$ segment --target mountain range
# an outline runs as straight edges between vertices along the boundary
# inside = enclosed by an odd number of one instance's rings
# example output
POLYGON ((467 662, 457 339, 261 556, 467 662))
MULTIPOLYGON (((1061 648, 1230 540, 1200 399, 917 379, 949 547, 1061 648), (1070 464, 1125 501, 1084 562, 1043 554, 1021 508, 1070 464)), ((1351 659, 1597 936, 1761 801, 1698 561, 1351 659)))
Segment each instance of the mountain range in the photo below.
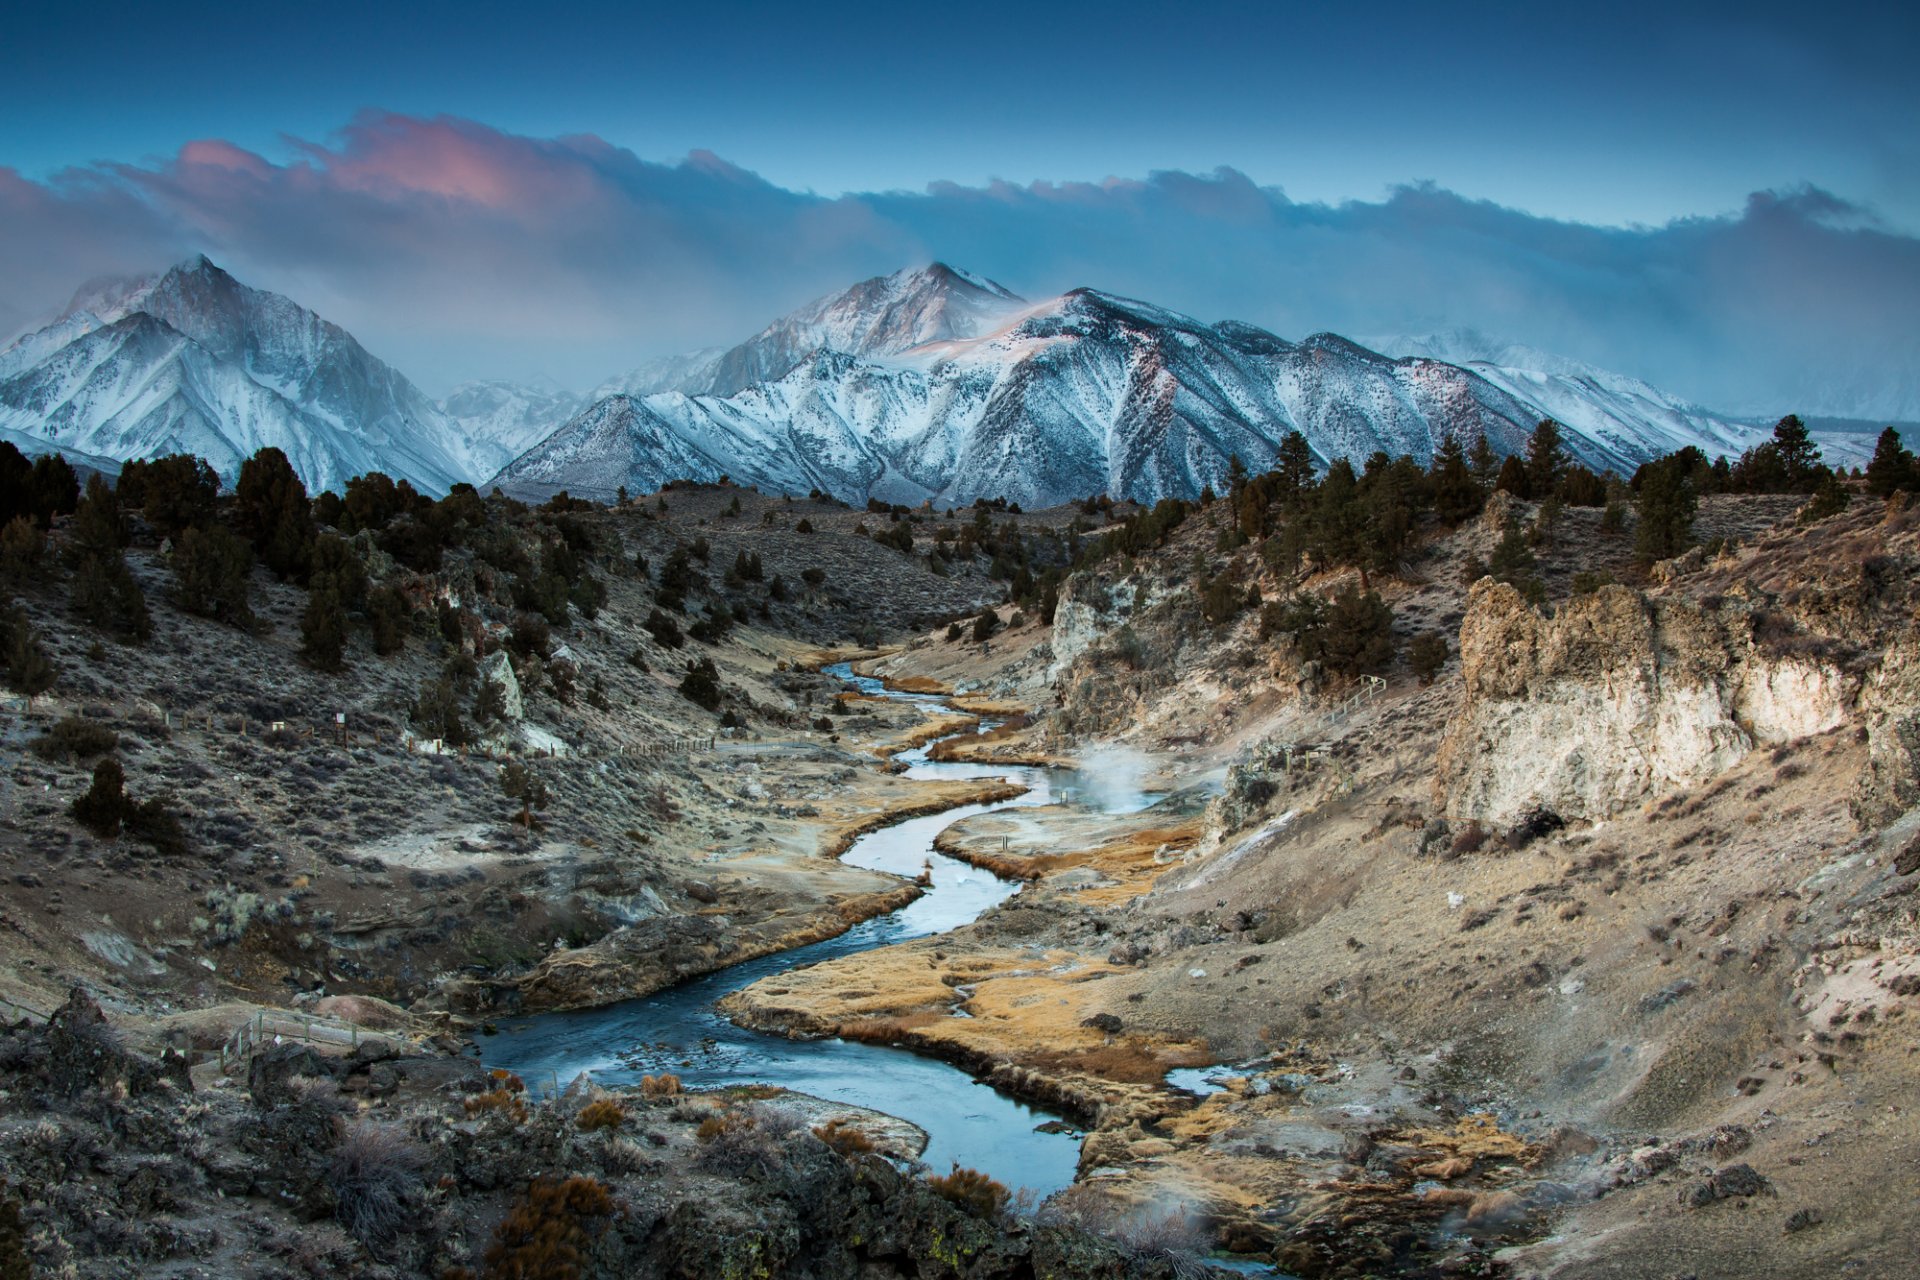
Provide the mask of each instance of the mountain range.
POLYGON ((553 384, 467 383, 436 403, 341 329, 282 296, 246 287, 204 257, 153 277, 86 286, 59 317, 0 350, 0 437, 57 448, 91 465, 178 451, 200 454, 230 480, 242 459, 264 444, 282 448, 311 488, 337 488, 353 475, 378 468, 434 494, 463 479, 534 497, 562 489, 593 497, 652 490, 667 480, 733 478, 768 490, 951 505, 988 495, 1040 506, 1101 491, 1147 501, 1223 483, 1232 456, 1257 471, 1271 464, 1286 433, 1301 430, 1321 461, 1382 451, 1426 459, 1445 437, 1488 438, 1499 453, 1516 451, 1542 416, 1564 423, 1570 451, 1588 465, 1622 471, 1685 444, 1736 455, 1761 433, 1628 377, 1464 331, 1359 344, 1326 332, 1293 342, 1242 322, 1210 323, 1089 288, 1032 302, 985 278, 939 263, 864 281, 784 316, 738 346, 649 361, 580 398, 553 384))

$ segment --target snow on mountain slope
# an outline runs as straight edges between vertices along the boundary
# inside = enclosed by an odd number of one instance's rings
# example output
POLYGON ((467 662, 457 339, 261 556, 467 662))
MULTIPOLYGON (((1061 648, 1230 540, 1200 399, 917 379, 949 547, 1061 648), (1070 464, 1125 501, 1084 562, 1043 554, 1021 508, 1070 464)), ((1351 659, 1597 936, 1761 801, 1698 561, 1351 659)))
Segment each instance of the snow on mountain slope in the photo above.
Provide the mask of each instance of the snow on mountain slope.
POLYGON ((724 352, 719 348, 709 348, 687 353, 651 359, 601 384, 588 395, 586 402, 591 403, 617 395, 644 396, 670 391, 685 391, 692 387, 703 385, 710 376, 713 364, 724 352))
MULTIPOLYGON (((960 503, 985 494, 1041 506, 1101 491, 1146 500, 1223 484, 1232 455, 1257 471, 1272 465, 1286 432, 1299 428, 1323 460, 1383 451, 1426 458, 1445 435, 1489 436, 1501 452, 1517 449, 1537 418, 1530 408, 1472 373, 1431 360, 1392 360, 1328 334, 1294 345, 1247 324, 1208 325, 1164 309, 1086 289, 1030 307, 1003 292, 969 298, 967 311, 896 306, 911 276, 894 276, 808 309, 806 316, 862 317, 838 330, 875 355, 818 348, 779 376, 725 396, 670 393, 595 404, 502 472, 496 481, 509 489, 609 494, 619 485, 641 492, 674 478, 733 478, 787 491, 825 490, 844 498, 960 503)), ((1610 449, 1575 439, 1571 447, 1600 466, 1617 464, 1610 449)), ((767 333, 804 332, 809 321, 771 326, 767 333)))
MULTIPOLYGON (((1521 344, 1495 342, 1472 330, 1455 330, 1433 335, 1382 339, 1375 344, 1382 350, 1449 361, 1470 370, 1586 438, 1601 442, 1625 457, 1638 460, 1694 445, 1709 457, 1734 457, 1770 436, 1774 419, 1735 418, 1688 403, 1640 380, 1521 344)), ((1872 437, 1845 431, 1824 431, 1809 420, 1827 461, 1834 466, 1863 466, 1872 449, 1872 437)))
POLYGON ((438 410, 455 424, 475 461, 467 476, 476 480, 486 477, 547 437, 583 407, 582 398, 549 381, 541 380, 526 385, 501 381, 479 381, 462 384, 437 403, 438 410))
POLYGON ((59 446, 119 460, 184 450, 206 458, 230 484, 244 458, 267 444, 281 448, 311 489, 338 488, 351 476, 378 469, 439 494, 455 482, 488 474, 513 455, 520 440, 496 441, 462 427, 400 374, 370 354, 345 331, 279 295, 249 288, 201 256, 154 277, 87 286, 54 324, 22 337, 0 355, 0 426, 59 446))
POLYGON ((927 343, 977 336, 997 326, 1004 317, 1022 305, 1022 300, 996 283, 937 262, 927 267, 869 279, 781 318, 753 338, 717 356, 709 367, 676 388, 698 394, 730 396, 757 384, 780 379, 814 351, 823 348, 869 358, 897 355, 927 343))

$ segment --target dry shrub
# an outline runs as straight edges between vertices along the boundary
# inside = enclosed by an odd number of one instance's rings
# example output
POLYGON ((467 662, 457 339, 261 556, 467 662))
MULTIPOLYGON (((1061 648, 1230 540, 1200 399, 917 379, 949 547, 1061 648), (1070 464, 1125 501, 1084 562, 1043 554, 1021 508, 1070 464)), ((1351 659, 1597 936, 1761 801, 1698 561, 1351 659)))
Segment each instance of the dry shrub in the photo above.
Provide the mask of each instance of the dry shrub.
POLYGON ((488 1073, 496 1088, 465 1099, 463 1106, 470 1118, 490 1114, 504 1114, 517 1124, 527 1119, 528 1109, 524 1098, 525 1084, 518 1076, 509 1071, 497 1068, 488 1073))
POLYGON ((740 1178, 769 1178, 778 1173, 786 1164, 778 1133, 761 1124, 755 1115, 739 1111, 723 1111, 702 1121, 695 1134, 702 1146, 698 1159, 702 1166, 717 1173, 740 1178))
POLYGON ((82 717, 68 716, 58 721, 48 730, 29 744, 31 750, 43 758, 52 761, 75 761, 112 752, 119 748, 119 738, 111 729, 82 717))
POLYGON ((1121 1247, 1136 1261, 1158 1260, 1166 1263, 1181 1280, 1210 1273, 1204 1257, 1212 1245, 1205 1229, 1182 1207, 1161 1212, 1149 1206, 1127 1205, 1089 1185, 1079 1184, 1048 1197, 1036 1216, 1040 1222, 1099 1236, 1121 1247))
POLYGON ((349 1233, 372 1248, 392 1237, 405 1220, 405 1197, 416 1183, 425 1158, 399 1125, 368 1121, 343 1126, 327 1179, 336 1200, 335 1216, 349 1233))
POLYGON ((1451 849, 1454 856, 1463 856, 1478 852, 1487 843, 1490 833, 1476 821, 1470 821, 1454 838, 1451 849))
POLYGON ((682 1092, 681 1080, 677 1075, 663 1074, 659 1076, 645 1075, 640 1082, 640 1090, 642 1097, 650 1099, 677 1096, 682 1092))
POLYGON ((949 1174, 930 1176, 927 1183, 937 1195, 979 1218, 993 1218, 1008 1203, 1009 1192, 1005 1185, 978 1171, 956 1165, 949 1174))
POLYGON ((537 1178, 495 1230, 494 1238, 485 1254, 481 1274, 482 1280, 579 1280, 587 1274, 588 1252, 616 1208, 607 1187, 595 1179, 575 1175, 564 1180, 537 1178))
POLYGON ((814 1135, 843 1158, 875 1152, 875 1145, 866 1133, 842 1119, 836 1118, 813 1130, 814 1135))
POLYGON ((627 1112, 619 1102, 613 1099, 603 1098, 590 1102, 576 1114, 576 1126, 585 1132, 619 1128, 627 1118, 627 1112))

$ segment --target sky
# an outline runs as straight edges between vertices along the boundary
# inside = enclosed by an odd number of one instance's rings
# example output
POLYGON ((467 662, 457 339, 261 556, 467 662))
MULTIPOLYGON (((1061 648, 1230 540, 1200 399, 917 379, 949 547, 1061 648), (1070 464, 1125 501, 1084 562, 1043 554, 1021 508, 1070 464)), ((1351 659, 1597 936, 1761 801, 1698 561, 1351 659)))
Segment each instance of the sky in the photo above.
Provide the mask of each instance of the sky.
POLYGON ((1891 359, 1896 399, 1915 396, 1915 234, 1920 232, 1920 17, 1911 6, 1643 3, 1603 6, 1433 5, 999 4, 963 6, 732 4, 626 5, 36 6, 13 11, 0 63, 0 296, 0 331, 58 309, 80 280, 204 251, 251 282, 280 290, 340 322, 435 392, 464 377, 546 374, 581 389, 646 356, 739 339, 784 310, 866 275, 942 257, 1032 296, 1081 284, 1112 288, 1213 319, 1242 318, 1294 337, 1325 327, 1363 335, 1468 326, 1667 380, 1689 395, 1760 402, 1832 377, 1831 360, 1852 358, 1847 396, 1891 359))

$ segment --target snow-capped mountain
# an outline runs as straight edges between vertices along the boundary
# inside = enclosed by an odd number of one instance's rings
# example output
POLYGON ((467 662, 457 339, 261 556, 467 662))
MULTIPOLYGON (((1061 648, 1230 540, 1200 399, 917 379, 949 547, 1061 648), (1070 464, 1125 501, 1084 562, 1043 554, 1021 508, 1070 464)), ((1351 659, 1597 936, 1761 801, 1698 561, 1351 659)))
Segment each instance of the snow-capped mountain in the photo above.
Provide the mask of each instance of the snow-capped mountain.
POLYGON ((997 283, 937 262, 923 268, 870 279, 840 293, 816 301, 774 322, 752 339, 718 355, 707 368, 685 377, 677 389, 696 394, 728 396, 783 377, 814 352, 823 349, 864 357, 896 356, 931 343, 976 338, 992 331, 1023 305, 1022 300, 997 283))
POLYGON ((588 404, 617 395, 643 396, 669 391, 687 391, 704 385, 714 363, 725 352, 720 348, 708 348, 692 352, 651 359, 601 384, 585 397, 588 404))
POLYGON ((350 477, 375 468, 408 480, 424 491, 442 494, 453 482, 488 474, 513 448, 470 436, 406 378, 367 352, 349 333, 279 295, 246 287, 202 256, 152 277, 87 286, 53 324, 21 337, 0 355, 0 426, 56 446, 120 461, 180 451, 202 456, 231 484, 241 461, 263 446, 279 446, 311 489, 338 488, 350 477))
POLYGON ((464 478, 481 480, 544 439, 581 409, 584 402, 579 396, 544 378, 527 384, 493 380, 462 383, 437 403, 438 410, 453 422, 467 442, 472 461, 464 478))
MULTIPOLYGON (((1422 336, 1379 339, 1372 344, 1390 354, 1438 359, 1465 367, 1587 439, 1605 443, 1627 457, 1646 458, 1694 445, 1709 457, 1734 457, 1768 437, 1775 418, 1738 418, 1690 403, 1636 378, 1522 344, 1494 341, 1469 328, 1422 336)), ((1820 430, 1816 424, 1813 433, 1830 465, 1863 466, 1872 449, 1873 439, 1858 432, 1820 430)))
MULTIPOLYGON (((768 328, 736 368, 763 357, 775 368, 804 336, 829 338, 780 375, 728 395, 619 395, 591 406, 496 478, 509 489, 610 493, 619 485, 641 492, 674 478, 732 478, 786 491, 826 490, 844 498, 957 503, 988 494, 1040 506, 1099 491, 1149 500, 1222 484, 1234 454, 1255 471, 1270 466, 1287 431, 1301 429, 1322 458, 1405 452, 1424 459, 1447 434, 1487 435, 1502 453, 1518 448, 1540 415, 1471 372, 1434 360, 1393 360, 1328 334, 1293 344, 1248 324, 1209 325, 1160 308, 1087 289, 1034 305, 945 267, 869 281, 768 328)), ((1572 448, 1600 466, 1623 463, 1612 446, 1575 439, 1572 448)))

